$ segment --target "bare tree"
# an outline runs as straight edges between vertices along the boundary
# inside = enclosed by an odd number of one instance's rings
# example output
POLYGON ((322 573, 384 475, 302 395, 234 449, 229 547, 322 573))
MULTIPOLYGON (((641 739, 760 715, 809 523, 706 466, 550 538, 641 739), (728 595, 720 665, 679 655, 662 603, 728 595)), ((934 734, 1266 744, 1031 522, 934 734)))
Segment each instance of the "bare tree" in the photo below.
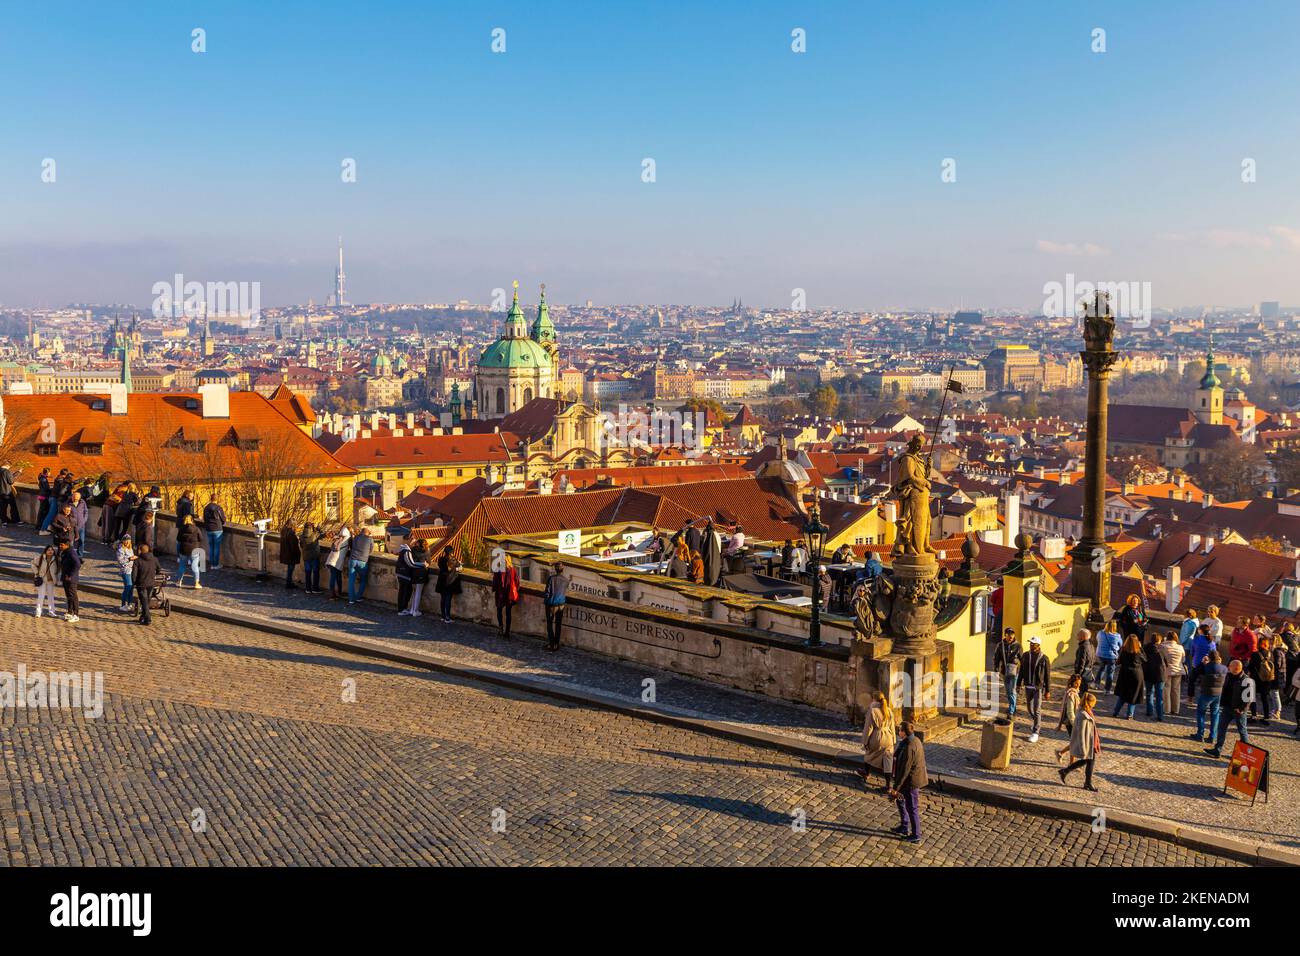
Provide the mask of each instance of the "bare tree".
POLYGON ((229 477, 233 484, 236 510, 247 522, 268 517, 275 528, 289 523, 297 526, 318 514, 328 483, 326 478, 308 473, 312 458, 301 434, 282 430, 254 441, 240 441, 235 448, 233 469, 229 477))

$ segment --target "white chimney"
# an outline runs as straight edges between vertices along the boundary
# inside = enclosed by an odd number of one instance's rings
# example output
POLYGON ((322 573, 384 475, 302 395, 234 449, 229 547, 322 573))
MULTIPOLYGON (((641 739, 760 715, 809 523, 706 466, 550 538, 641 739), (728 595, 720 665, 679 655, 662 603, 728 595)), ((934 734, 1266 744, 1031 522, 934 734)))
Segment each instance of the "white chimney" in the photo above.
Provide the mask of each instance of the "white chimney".
POLYGON ((226 419, 230 418, 229 403, 229 387, 223 383, 212 383, 199 386, 199 392, 202 417, 206 419, 226 419))
POLYGON ((1204 540, 1204 549, 1203 553, 1207 555, 1211 553, 1216 543, 1214 538, 1207 536, 1204 540))
POLYGON ((372 412, 369 417, 370 425, 370 430, 374 431, 379 429, 381 424, 381 415, 377 412, 372 412))
POLYGON ((1188 540, 1188 552, 1186 553, 1192 554, 1197 552, 1201 543, 1201 536, 1198 534, 1190 534, 1188 540))
POLYGON ((453 419, 451 414, 448 412, 441 412, 439 418, 439 424, 441 428, 446 429, 451 427, 453 419))
POLYGON ((1165 571, 1165 582, 1166 586, 1165 609, 1171 613, 1175 611, 1181 599, 1181 568, 1175 564, 1170 564, 1165 571))
POLYGON ((1008 494, 1005 504, 1005 528, 1003 542, 1003 546, 1013 546, 1019 533, 1019 518, 1020 500, 1018 494, 1008 494))
POLYGON ((897 520, 897 503, 894 501, 888 501, 884 503, 885 520, 891 525, 895 524, 897 520))
POLYGON ((397 425, 397 417, 395 413, 390 413, 387 417, 387 424, 390 431, 396 429, 397 425))
POLYGON ((128 411, 128 394, 125 383, 118 382, 109 384, 110 408, 111 415, 126 415, 128 411))
POLYGON ((405 427, 408 432, 415 428, 415 416, 414 412, 408 411, 405 416, 405 427))
POLYGON ((352 436, 354 437, 360 433, 362 417, 359 413, 354 413, 351 417, 351 422, 352 436))

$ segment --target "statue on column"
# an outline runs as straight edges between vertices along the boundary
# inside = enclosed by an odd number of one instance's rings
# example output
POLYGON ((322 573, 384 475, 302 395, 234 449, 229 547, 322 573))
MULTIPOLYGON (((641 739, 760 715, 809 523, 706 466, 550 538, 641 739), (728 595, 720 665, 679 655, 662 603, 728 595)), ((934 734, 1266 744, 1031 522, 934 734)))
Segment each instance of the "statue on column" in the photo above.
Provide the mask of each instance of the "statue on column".
POLYGON ((1081 304, 1084 322, 1084 335, 1085 347, 1087 351, 1108 352, 1113 348, 1115 321, 1111 312, 1108 292, 1096 291, 1091 302, 1085 299, 1081 304))
POLYGON ((922 436, 916 434, 909 442, 907 452, 899 460, 900 477, 891 492, 898 500, 897 534, 894 555, 923 555, 935 553, 930 544, 931 517, 930 503, 929 458, 921 452, 924 444, 922 436))

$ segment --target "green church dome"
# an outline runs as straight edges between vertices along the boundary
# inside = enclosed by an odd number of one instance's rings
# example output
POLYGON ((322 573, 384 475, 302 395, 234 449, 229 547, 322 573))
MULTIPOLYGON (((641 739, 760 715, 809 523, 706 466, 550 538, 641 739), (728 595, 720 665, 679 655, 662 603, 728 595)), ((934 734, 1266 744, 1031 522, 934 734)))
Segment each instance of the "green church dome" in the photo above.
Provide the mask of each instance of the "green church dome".
POLYGON ((483 352, 479 362, 480 368, 550 368, 551 358, 544 348, 531 338, 524 337, 499 339, 483 352))

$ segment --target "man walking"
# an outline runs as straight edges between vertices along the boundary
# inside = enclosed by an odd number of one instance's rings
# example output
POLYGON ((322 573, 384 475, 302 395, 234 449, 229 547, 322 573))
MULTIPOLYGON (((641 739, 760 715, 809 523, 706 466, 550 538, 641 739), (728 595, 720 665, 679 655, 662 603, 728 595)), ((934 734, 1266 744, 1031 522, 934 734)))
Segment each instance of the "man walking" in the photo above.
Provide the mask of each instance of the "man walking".
POLYGON ((148 543, 142 543, 138 548, 134 566, 133 579, 137 594, 137 601, 139 609, 139 622, 147 626, 151 624, 150 595, 156 585, 159 571, 159 563, 148 543))
POLYGON ((1008 627, 1004 630, 1002 639, 993 652, 993 670, 1001 676, 1007 692, 1008 706, 1008 719, 1014 721, 1017 704, 1016 688, 1021 658, 1021 650, 1013 628, 1008 627))
POLYGON ((915 845, 921 842, 919 795, 921 789, 928 785, 928 779, 923 745, 910 722, 902 722, 899 727, 900 738, 893 755, 893 777, 891 791, 899 811, 900 823, 893 831, 915 845))
POLYGON ((1245 744, 1250 742, 1247 726, 1246 710, 1254 693, 1253 685, 1249 685, 1240 660, 1234 659, 1230 662, 1220 699, 1219 723, 1213 746, 1203 752, 1215 758, 1219 758, 1226 739, 1229 721, 1234 722, 1240 738, 1245 744))
POLYGON ((557 562, 547 579, 544 592, 544 604, 546 616, 547 641, 546 650, 559 650, 563 617, 570 580, 564 573, 564 567, 562 563, 557 562))
POLYGON ((1050 679, 1050 668, 1048 660, 1041 648, 1041 639, 1035 636, 1030 638, 1030 648, 1022 655, 1019 670, 1020 683, 1024 690, 1028 713, 1031 720, 1031 733, 1027 741, 1034 743, 1038 741, 1041 727, 1041 704, 1049 697, 1050 679))
POLYGON ((79 621, 79 603, 78 592, 80 567, 82 562, 69 541, 60 542, 59 549, 60 571, 66 604, 65 621, 72 623, 79 621))

